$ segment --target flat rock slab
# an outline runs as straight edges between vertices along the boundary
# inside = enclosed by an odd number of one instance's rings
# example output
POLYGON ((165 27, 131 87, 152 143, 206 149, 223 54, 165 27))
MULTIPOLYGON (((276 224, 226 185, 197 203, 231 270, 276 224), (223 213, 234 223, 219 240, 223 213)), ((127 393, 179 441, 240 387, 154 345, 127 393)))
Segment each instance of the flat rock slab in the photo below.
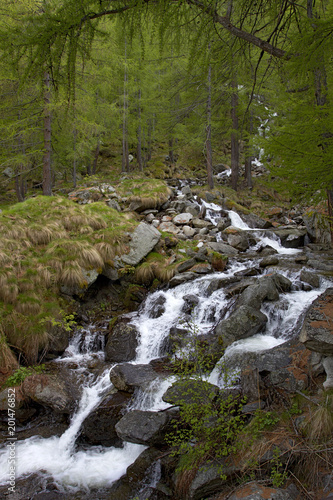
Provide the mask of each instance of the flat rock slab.
POLYGON ((154 226, 141 222, 135 229, 130 237, 132 238, 129 244, 130 249, 129 253, 121 256, 121 261, 126 264, 134 266, 138 264, 154 247, 161 238, 161 234, 154 226))
POLYGON ((327 356, 333 356, 333 288, 329 288, 312 303, 306 315, 300 334, 300 340, 305 346, 307 348, 313 351, 318 352, 327 356))

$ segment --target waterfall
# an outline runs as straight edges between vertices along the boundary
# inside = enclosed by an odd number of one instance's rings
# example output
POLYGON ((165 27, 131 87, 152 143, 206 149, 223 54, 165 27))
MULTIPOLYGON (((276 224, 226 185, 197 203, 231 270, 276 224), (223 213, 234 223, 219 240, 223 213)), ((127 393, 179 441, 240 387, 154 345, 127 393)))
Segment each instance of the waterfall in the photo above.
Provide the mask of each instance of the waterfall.
MULTIPOLYGON (((55 483, 61 488, 77 491, 81 489, 110 485, 124 474, 127 468, 140 454, 146 448, 141 445, 127 443, 121 448, 94 446, 84 449, 77 448, 75 442, 83 421, 100 402, 112 387, 109 377, 110 365, 104 363, 104 332, 97 340, 93 324, 77 333, 62 357, 57 360, 58 363, 76 363, 83 374, 85 379, 81 400, 67 430, 59 437, 44 438, 37 436, 16 443, 16 466, 17 478, 29 473, 42 471, 45 475, 52 476, 55 483), (99 359, 104 365, 104 371, 97 379, 89 373, 89 364, 92 359, 99 359)), ((209 335, 218 321, 228 316, 232 299, 227 298, 223 288, 210 292, 209 288, 212 280, 232 277, 238 272, 253 266, 253 260, 244 260, 240 263, 231 262, 227 271, 204 276, 168 290, 160 290, 150 294, 138 313, 131 314, 130 321, 139 331, 139 343, 134 364, 148 363, 161 355, 161 350, 169 334, 171 327, 182 328, 190 322, 199 334, 209 335), (198 299, 190 314, 184 311, 185 295, 195 295, 198 299), (163 306, 158 318, 153 312, 157 301, 163 306)), ((279 303, 264 303, 262 310, 268 317, 266 331, 247 339, 235 342, 226 349, 225 357, 241 352, 267 350, 284 342, 293 334, 297 319, 318 295, 329 285, 323 278, 320 288, 309 292, 298 290, 281 293, 279 303)), ((130 404, 129 409, 151 410, 155 411, 169 407, 162 400, 163 394, 175 379, 171 376, 161 382, 158 378, 144 391, 138 391, 130 404)), ((0 483, 6 483, 9 477, 8 466, 8 451, 5 446, 0 449, 0 483)), ((283 249, 278 241, 255 233, 261 242, 273 246, 281 254, 292 254, 299 251, 292 249, 283 249)), ((220 216, 221 209, 218 205, 206 203, 207 219, 213 222, 220 216)), ((234 226, 247 231, 259 231, 250 229, 235 212, 229 210, 229 215, 234 226)), ((221 384, 217 367, 208 378, 211 382, 221 384)), ((152 471, 152 483, 159 479, 160 470, 157 464, 152 471)), ((294 273, 278 271, 295 281, 299 280, 299 272, 294 273)))

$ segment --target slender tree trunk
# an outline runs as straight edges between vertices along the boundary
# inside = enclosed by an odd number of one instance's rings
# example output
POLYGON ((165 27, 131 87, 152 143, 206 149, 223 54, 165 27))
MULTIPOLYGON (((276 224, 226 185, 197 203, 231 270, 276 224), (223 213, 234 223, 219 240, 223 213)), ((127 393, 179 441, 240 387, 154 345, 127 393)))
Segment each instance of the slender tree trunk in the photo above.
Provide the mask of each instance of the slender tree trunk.
POLYGON ((137 161, 139 169, 142 173, 143 170, 142 151, 142 141, 141 120, 141 89, 139 89, 138 94, 138 119, 137 140, 137 161))
MULTIPOLYGON (((76 126, 75 126, 73 134, 73 151, 74 155, 73 162, 73 187, 76 188, 77 182, 77 173, 76 154, 76 147, 77 131, 76 126)), ((75 117, 74 119, 74 124, 75 122, 75 117)))
POLYGON ((232 80, 231 85, 232 89, 233 89, 231 97, 231 110, 232 122, 231 145, 231 182, 233 190, 237 190, 239 174, 239 151, 238 128, 238 103, 237 82, 235 76, 232 80))
POLYGON ((152 152, 152 129, 153 127, 151 118, 149 118, 148 121, 147 126, 148 124, 147 136, 148 134, 147 141, 147 153, 146 158, 147 162, 151 160, 152 152))
MULTIPOLYGON (((208 85, 207 108, 207 116, 206 139, 206 154, 207 160, 206 158, 207 173, 208 185, 210 189, 214 189, 213 170, 212 150, 211 141, 211 112, 212 114, 211 107, 211 65, 209 65, 208 70, 208 85)), ((210 45, 209 48, 210 50, 210 45)))
POLYGON ((171 164, 174 164, 174 154, 173 145, 174 141, 172 137, 171 137, 168 142, 169 148, 169 160, 171 164))
POLYGON ((94 175, 96 174, 98 159, 99 154, 100 150, 100 138, 98 137, 97 145, 95 150, 93 162, 92 174, 94 175))
POLYGON ((45 71, 44 76, 44 147, 43 170, 43 195, 50 196, 52 193, 51 164, 51 115, 50 104, 51 100, 50 95, 50 76, 48 71, 45 71))
POLYGON ((122 151, 122 172, 129 172, 128 144, 127 131, 127 41, 125 36, 125 58, 124 67, 125 65, 124 74, 124 86, 123 101, 124 99, 123 106, 123 128, 122 151))
MULTIPOLYGON (((316 105, 319 107, 326 107, 329 103, 327 77, 326 69, 323 61, 318 60, 318 67, 313 70, 315 85, 315 93, 316 105)), ((331 233, 331 245, 333 248, 333 185, 331 189, 327 189, 327 198, 329 221, 331 233)), ((327 122, 324 126, 322 134, 322 143, 321 145, 323 149, 327 149, 327 139, 332 138, 332 131, 327 128, 327 122)), ((307 0, 307 15, 309 19, 314 19, 318 17, 313 11, 314 4, 315 4, 314 0, 307 0)), ((314 32, 317 28, 315 22, 312 25, 314 32)))
MULTIPOLYGON (((245 180, 248 188, 251 189, 253 188, 252 179, 252 163, 254 160, 254 156, 252 153, 251 148, 249 144, 249 138, 248 136, 245 140, 245 180)), ((251 137, 253 133, 253 112, 251 109, 250 111, 248 127, 248 132, 251 137)))

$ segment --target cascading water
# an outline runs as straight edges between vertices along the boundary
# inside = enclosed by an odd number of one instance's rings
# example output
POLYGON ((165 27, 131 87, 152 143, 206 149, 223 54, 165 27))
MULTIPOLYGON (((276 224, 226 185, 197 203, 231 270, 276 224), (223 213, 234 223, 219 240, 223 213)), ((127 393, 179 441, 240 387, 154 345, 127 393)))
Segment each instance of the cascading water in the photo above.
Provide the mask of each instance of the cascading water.
MULTIPOLYGON (((112 386, 109 377, 110 365, 104 364, 104 371, 97 379, 89 373, 87 368, 92 359, 103 360, 103 334, 96 344, 96 335, 90 335, 93 325, 76 336, 58 363, 75 363, 85 375, 85 384, 79 406, 71 421, 70 426, 62 436, 45 439, 37 436, 16 443, 17 477, 33 472, 39 472, 52 477, 60 489, 78 490, 109 485, 123 475, 128 467, 146 447, 140 445, 125 443, 123 448, 95 446, 83 450, 76 448, 75 442, 82 423, 86 417, 99 403, 112 386)), ((223 288, 210 292, 209 288, 212 280, 231 277, 236 273, 254 265, 252 261, 231 264, 225 272, 202 277, 165 291, 157 291, 148 297, 140 312, 131 315, 131 323, 135 325, 139 332, 139 344, 134 364, 148 363, 161 355, 161 350, 169 334, 171 327, 184 328, 184 320, 194 325, 197 333, 209 335, 218 321, 227 316, 231 299, 227 298, 223 288), (190 314, 184 311, 186 295, 196 295, 197 301, 190 314), (163 306, 158 318, 153 312, 157 302, 163 306)), ((237 352, 266 350, 282 343, 288 339, 293 332, 297 319, 314 299, 328 286, 323 278, 321 288, 309 292, 297 290, 281 294, 279 303, 265 303, 262 310, 269 318, 266 331, 262 334, 233 343, 224 354, 230 356, 237 352)), ((162 395, 175 378, 171 377, 162 381, 156 379, 145 392, 139 390, 128 409, 155 410, 165 409, 168 405, 162 401, 162 395)), ((0 484, 8 481, 8 452, 5 447, 0 450, 0 484)), ((206 203, 207 219, 213 222, 220 216, 221 207, 206 203)), ((229 210, 229 216, 234 226, 249 231, 250 229, 235 212, 229 210)), ((212 383, 224 384, 219 379, 219 371, 214 369, 209 379, 212 383)), ((273 247, 278 242, 267 237, 256 236, 273 247)), ((299 279, 298 273, 282 272, 294 281, 299 279)), ((156 482, 159 472, 158 467, 152 471, 152 481, 156 482)), ((293 249, 281 249, 279 245, 280 253, 290 254, 295 253, 293 249)))

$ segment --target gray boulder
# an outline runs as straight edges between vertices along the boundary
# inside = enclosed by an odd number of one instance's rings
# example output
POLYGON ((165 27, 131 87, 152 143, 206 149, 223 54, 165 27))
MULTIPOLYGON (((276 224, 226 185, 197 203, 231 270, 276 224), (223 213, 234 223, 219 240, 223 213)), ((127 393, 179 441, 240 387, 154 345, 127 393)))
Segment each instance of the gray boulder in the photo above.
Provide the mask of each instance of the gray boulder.
POLYGON ((138 264, 154 247, 157 244, 161 237, 160 233, 154 226, 146 224, 145 222, 141 222, 135 229, 131 236, 131 240, 129 243, 130 250, 129 253, 121 256, 120 259, 123 263, 134 266, 138 264))
POLYGON ((232 257, 237 255, 238 254, 238 250, 230 245, 225 243, 219 242, 210 242, 206 245, 214 251, 232 257))
POLYGON ((307 229, 304 227, 284 226, 285 227, 270 229, 270 231, 277 235, 280 239, 283 246, 287 248, 298 248, 304 246, 304 239, 307 233, 307 229))
POLYGON ((125 322, 121 322, 115 325, 111 333, 109 334, 105 349, 105 360, 109 362, 124 362, 133 360, 136 354, 136 350, 138 343, 138 332, 135 326, 125 322))
POLYGON ((150 365, 145 364, 141 364, 133 365, 129 363, 120 363, 111 369, 110 374, 110 379, 113 384, 118 390, 127 392, 132 393, 138 388, 145 389, 152 381, 156 379, 158 375, 150 365))
POLYGON ((167 433, 171 432, 173 428, 171 422, 178 412, 173 409, 159 412, 135 410, 131 411, 124 415, 120 421, 116 424, 115 428, 118 435, 123 441, 155 447, 166 445, 165 437, 167 433))
POLYGON ((307 348, 313 351, 318 352, 327 356, 333 356, 333 288, 329 288, 313 302, 307 312, 300 334, 300 340, 305 346, 307 348))
POLYGON ((22 382, 22 390, 24 395, 39 404, 50 408, 57 413, 61 413, 70 414, 74 412, 78 400, 80 396, 80 391, 70 370, 62 366, 54 366, 51 370, 45 373, 30 375, 22 382))
POLYGON ((318 275, 315 273, 307 271, 303 269, 300 274, 300 280, 311 285, 314 288, 318 288, 320 284, 320 280, 318 275))
POLYGON ((309 211, 303 215, 303 221, 306 227, 308 234, 312 242, 318 243, 322 243, 330 245, 331 239, 331 233, 329 221, 327 217, 320 213, 315 211, 309 211))
POLYGON ((236 233, 232 233, 228 234, 228 244, 240 251, 246 251, 249 247, 249 241, 247 237, 246 233, 242 232, 243 231, 239 231, 236 233))
POLYGON ((263 330, 267 322, 267 316, 254 308, 247 305, 241 305, 226 319, 222 320, 215 329, 215 333, 222 339, 224 348, 228 346, 237 340, 248 338, 263 330))
POLYGON ((92 411, 84 421, 82 425, 80 434, 79 441, 92 445, 115 446, 121 446, 122 442, 115 430, 115 426, 119 420, 123 417, 123 414, 131 398, 129 394, 119 391, 105 397, 95 410, 92 411))
POLYGON ((201 380, 190 379, 186 380, 180 380, 173 383, 172 386, 167 389, 162 398, 164 402, 179 406, 186 404, 204 404, 216 399, 219 393, 219 388, 211 383, 201 380))

